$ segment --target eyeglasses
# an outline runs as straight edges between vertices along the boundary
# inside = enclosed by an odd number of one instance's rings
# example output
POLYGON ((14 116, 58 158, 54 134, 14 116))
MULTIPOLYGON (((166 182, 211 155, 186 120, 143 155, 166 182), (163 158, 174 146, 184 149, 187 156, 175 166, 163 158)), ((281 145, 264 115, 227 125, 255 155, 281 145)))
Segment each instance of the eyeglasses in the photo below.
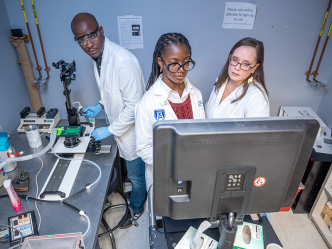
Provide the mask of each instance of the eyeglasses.
POLYGON ((240 64, 240 68, 244 71, 249 71, 250 69, 255 67, 258 63, 257 63, 253 66, 252 66, 248 63, 245 62, 241 63, 236 59, 237 58, 232 57, 232 53, 229 57, 229 63, 233 66, 238 66, 236 65, 240 64))
POLYGON ((92 32, 79 37, 78 38, 74 38, 74 39, 77 43, 78 45, 83 46, 87 45, 88 39, 90 42, 94 42, 97 41, 100 35, 99 26, 98 26, 96 30, 92 32))
POLYGON ((182 67, 184 71, 188 71, 192 70, 195 66, 195 62, 192 60, 191 59, 187 62, 186 62, 182 65, 178 63, 174 63, 166 64, 164 60, 160 57, 159 57, 166 66, 168 71, 171 73, 175 73, 179 71, 181 68, 182 67))

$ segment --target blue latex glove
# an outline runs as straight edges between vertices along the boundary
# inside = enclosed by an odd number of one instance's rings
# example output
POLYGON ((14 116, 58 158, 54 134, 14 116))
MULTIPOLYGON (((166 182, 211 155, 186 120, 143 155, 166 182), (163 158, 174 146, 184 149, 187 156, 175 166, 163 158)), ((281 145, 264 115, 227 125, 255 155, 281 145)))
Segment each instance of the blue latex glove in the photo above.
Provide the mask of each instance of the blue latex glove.
POLYGON ((101 140, 108 137, 109 136, 113 134, 108 130, 108 127, 100 127, 102 128, 98 128, 92 131, 91 136, 95 138, 96 141, 101 140))
POLYGON ((87 107, 84 111, 85 112, 84 116, 86 117, 87 116, 93 118, 102 111, 102 108, 100 104, 98 102, 98 104, 91 106, 87 107))

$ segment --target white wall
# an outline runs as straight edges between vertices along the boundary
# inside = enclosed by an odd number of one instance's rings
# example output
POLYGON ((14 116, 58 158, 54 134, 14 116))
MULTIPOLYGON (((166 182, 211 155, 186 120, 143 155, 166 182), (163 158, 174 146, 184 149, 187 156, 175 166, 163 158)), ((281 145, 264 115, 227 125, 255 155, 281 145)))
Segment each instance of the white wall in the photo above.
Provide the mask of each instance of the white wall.
MULTIPOLYGON (((310 0, 249 0, 245 1, 257 4, 257 14, 253 30, 238 30, 222 29, 224 8, 226 0, 210 0, 206 1, 190 0, 175 1, 145 0, 124 0, 120 1, 100 0, 91 1, 83 0, 34 0, 49 66, 54 62, 63 59, 68 62, 75 60, 77 67, 77 81, 72 83, 72 101, 82 101, 83 106, 95 104, 99 99, 99 95, 94 78, 91 59, 84 53, 74 41, 70 26, 72 18, 79 12, 89 12, 95 15, 100 23, 104 28, 106 36, 114 42, 119 43, 117 23, 117 16, 124 15, 137 15, 143 17, 144 40, 144 49, 131 50, 137 57, 141 64, 146 82, 150 74, 153 50, 156 42, 160 35, 167 32, 181 32, 187 37, 192 47, 193 53, 192 57, 196 62, 196 68, 188 74, 189 80, 202 91, 203 97, 206 102, 212 89, 215 80, 226 60, 229 50, 239 40, 248 36, 256 38, 264 42, 265 48, 265 70, 267 87, 270 93, 271 115, 277 115, 280 106, 309 106, 316 112, 323 94, 323 90, 312 90, 306 80, 305 72, 308 70, 329 0, 314 1, 310 0)), ((59 71, 52 68, 48 89, 41 93, 43 103, 47 109, 54 107, 59 107, 62 119, 66 117, 62 84, 59 80, 59 71)), ((20 1, 4 0, 12 28, 21 28, 27 33, 21 8, 20 1)), ((37 47, 39 62, 44 67, 37 32, 34 21, 30 0, 23 0, 34 40, 37 47)), ((327 82, 331 73, 331 57, 325 56, 320 69, 319 81, 327 82)), ((332 15, 330 13, 317 58, 320 53, 332 15)), ((31 47, 28 45, 33 60, 31 47)))

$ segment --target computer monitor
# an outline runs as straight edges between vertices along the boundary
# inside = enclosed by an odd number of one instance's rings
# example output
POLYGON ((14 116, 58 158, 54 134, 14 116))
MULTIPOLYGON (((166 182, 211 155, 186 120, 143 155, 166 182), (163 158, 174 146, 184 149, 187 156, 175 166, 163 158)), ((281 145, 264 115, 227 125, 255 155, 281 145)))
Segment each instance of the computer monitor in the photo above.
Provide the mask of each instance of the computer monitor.
POLYGON ((153 158, 154 172, 153 199, 154 213, 159 216, 165 216, 175 219, 207 218, 211 221, 219 220, 222 215, 234 212, 238 220, 243 219, 246 214, 277 212, 282 208, 291 206, 295 197, 306 167, 320 125, 316 120, 309 117, 272 117, 270 118, 227 119, 201 120, 185 120, 163 121, 156 122, 153 128, 153 158))

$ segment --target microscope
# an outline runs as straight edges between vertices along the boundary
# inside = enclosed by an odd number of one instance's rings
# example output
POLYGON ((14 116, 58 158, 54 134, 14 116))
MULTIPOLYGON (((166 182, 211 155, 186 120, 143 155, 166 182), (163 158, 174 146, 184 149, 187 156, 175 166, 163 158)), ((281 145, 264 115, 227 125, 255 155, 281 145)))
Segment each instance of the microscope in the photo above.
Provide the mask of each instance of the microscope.
POLYGON ((64 89, 63 94, 65 95, 66 99, 66 106, 69 125, 70 126, 79 126, 79 117, 77 109, 74 107, 72 105, 70 97, 70 91, 71 93, 70 85, 72 80, 76 80, 76 74, 73 73, 76 72, 76 68, 75 61, 69 64, 64 61, 65 60, 61 60, 56 63, 53 62, 51 65, 57 69, 60 69, 60 79, 63 84, 64 89))
MULTIPOLYGON (((63 93, 66 98, 66 105, 69 127, 64 127, 63 135, 60 135, 64 137, 64 146, 67 148, 73 148, 78 146, 81 142, 83 133, 85 137, 90 137, 91 132, 94 128, 94 123, 86 122, 80 122, 80 118, 79 115, 83 116, 85 114, 82 107, 79 111, 72 105, 70 95, 71 90, 70 85, 72 80, 76 80, 76 66, 75 61, 71 62, 70 64, 65 62, 64 60, 61 60, 56 63, 53 61, 52 66, 60 70, 60 79, 63 84, 64 89, 63 93), (83 126, 87 124, 89 126, 83 126)), ((96 154, 99 154, 101 147, 101 141, 95 141, 92 136, 88 146, 93 148, 96 154)))

